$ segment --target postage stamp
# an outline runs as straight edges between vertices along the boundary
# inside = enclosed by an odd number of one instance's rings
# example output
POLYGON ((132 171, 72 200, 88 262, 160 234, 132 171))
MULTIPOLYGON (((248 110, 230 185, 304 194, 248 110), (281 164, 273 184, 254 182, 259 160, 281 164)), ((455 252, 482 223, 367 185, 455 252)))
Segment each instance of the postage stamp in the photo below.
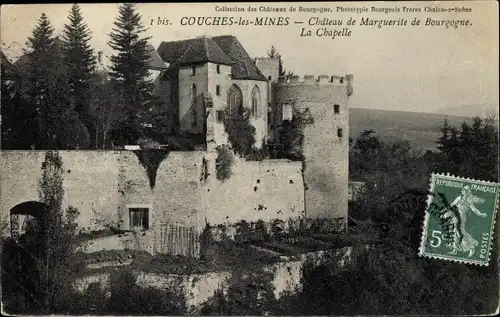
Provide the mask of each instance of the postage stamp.
POLYGON ((419 255, 426 257, 472 264, 487 266, 489 263, 493 240, 494 228, 498 199, 499 186, 495 183, 433 173, 431 177, 430 191, 433 195, 429 195, 428 200, 419 255))

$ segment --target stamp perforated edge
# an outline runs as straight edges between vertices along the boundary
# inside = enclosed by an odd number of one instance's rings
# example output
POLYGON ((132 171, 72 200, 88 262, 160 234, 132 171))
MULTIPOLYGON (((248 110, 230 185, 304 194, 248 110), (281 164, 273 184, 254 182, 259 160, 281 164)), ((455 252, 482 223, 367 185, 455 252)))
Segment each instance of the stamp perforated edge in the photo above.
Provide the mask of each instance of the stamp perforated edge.
POLYGON ((449 173, 444 174, 442 173, 431 173, 429 188, 430 193, 434 193, 435 181, 436 177, 441 177, 453 180, 463 180, 476 183, 477 184, 482 184, 497 187, 490 231, 491 235, 486 261, 477 261, 461 259, 432 254, 429 254, 424 251, 425 247, 425 242, 427 239, 427 227, 430 216, 428 209, 432 200, 432 196, 428 195, 424 222, 422 226, 422 230, 421 241, 418 256, 433 259, 437 259, 460 263, 477 265, 480 266, 489 266, 491 256, 491 252, 494 243, 493 238, 495 233, 496 215, 498 210, 500 193, 499 195, 500 185, 494 182, 478 180, 470 178, 455 176, 449 173))

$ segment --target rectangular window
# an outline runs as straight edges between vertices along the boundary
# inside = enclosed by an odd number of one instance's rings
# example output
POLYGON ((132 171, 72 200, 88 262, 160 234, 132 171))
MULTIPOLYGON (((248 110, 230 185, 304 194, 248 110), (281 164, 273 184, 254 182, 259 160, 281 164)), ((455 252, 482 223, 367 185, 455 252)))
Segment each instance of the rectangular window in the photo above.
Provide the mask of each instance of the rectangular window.
POLYGON ((147 208, 129 208, 130 225, 130 229, 133 230, 145 230, 149 229, 149 209, 147 208))
POLYGON ((191 71, 191 75, 196 75, 196 65, 193 65, 191 71))
POLYGON ((220 65, 216 65, 216 68, 217 74, 220 74, 220 65))
POLYGON ((219 96, 220 96, 220 87, 218 84, 216 87, 216 95, 219 96))
POLYGON ((221 110, 217 110, 216 113, 216 119, 218 123, 222 123, 223 122, 224 112, 221 110))
POLYGON ((337 134, 339 138, 342 138, 343 134, 343 132, 341 128, 337 129, 337 134))
POLYGON ((335 104, 334 106, 334 110, 335 114, 339 114, 340 110, 339 111, 340 107, 338 104, 335 104))
POLYGON ((292 106, 288 104, 284 104, 283 106, 282 104, 282 120, 285 121, 291 121, 293 118, 293 110, 292 106))
POLYGON ((272 80, 272 76, 268 76, 268 79, 269 81, 272 80))

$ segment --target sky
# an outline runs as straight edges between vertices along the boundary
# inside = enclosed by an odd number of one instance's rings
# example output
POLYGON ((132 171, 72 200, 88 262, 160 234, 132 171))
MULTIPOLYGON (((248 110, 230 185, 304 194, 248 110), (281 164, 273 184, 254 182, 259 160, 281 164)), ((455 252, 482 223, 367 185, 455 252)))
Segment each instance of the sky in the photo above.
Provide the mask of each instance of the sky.
MULTIPOLYGON (((236 35, 251 57, 265 56, 273 44, 282 55, 285 68, 299 75, 354 75, 354 93, 349 102, 352 107, 406 111, 435 112, 443 108, 488 105, 498 105, 499 68, 498 5, 496 1, 464 2, 429 2, 396 3, 383 2, 273 3, 138 4, 137 8, 148 30, 145 34, 152 37, 150 41, 156 48, 163 41, 181 40, 204 35, 212 36, 229 34, 236 35), (312 17, 347 20, 351 16, 359 22, 361 18, 382 19, 406 19, 410 22, 414 16, 424 21, 429 17, 433 19, 470 19, 471 27, 452 28, 417 26, 396 27, 350 26, 351 36, 332 38, 328 37, 300 37, 301 27, 310 28, 314 31, 321 26, 309 27, 306 22, 312 17), (253 20, 257 17, 286 16, 293 21, 304 21, 303 25, 291 23, 287 26, 181 26, 180 21, 183 16, 233 16, 253 20), (399 8, 401 12, 403 6, 422 9, 427 6, 447 8, 456 6, 472 8, 472 13, 393 13, 371 12, 361 14, 337 12, 337 6, 356 8, 366 7, 370 11, 372 6, 380 8, 399 8), (259 6, 272 7, 330 7, 332 12, 327 13, 289 12, 259 12, 259 6), (257 12, 217 12, 216 7, 255 7, 257 12), (171 20, 171 25, 149 25, 152 18, 156 21, 159 17, 171 20)), ((8 46, 15 47, 23 46, 42 13, 47 14, 57 34, 61 32, 66 21, 71 4, 40 4, 36 5, 2 5, 1 10, 1 34, 2 47, 8 46)), ((103 50, 106 56, 114 53, 107 43, 115 19, 118 15, 118 4, 81 4, 82 13, 92 33, 91 45, 97 50, 103 50)))

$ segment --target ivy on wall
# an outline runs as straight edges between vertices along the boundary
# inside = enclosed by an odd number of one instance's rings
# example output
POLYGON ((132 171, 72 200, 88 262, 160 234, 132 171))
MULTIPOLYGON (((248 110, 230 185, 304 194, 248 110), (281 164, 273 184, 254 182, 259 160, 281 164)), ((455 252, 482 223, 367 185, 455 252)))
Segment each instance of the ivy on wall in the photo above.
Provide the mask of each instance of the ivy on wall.
POLYGON ((314 119, 312 117, 308 108, 302 111, 298 107, 294 105, 292 109, 293 113, 292 120, 284 121, 282 125, 282 129, 280 133, 280 143, 283 144, 283 155, 284 157, 294 161, 303 161, 304 159, 303 150, 304 134, 303 130, 305 125, 314 123, 314 119))
POLYGON ((220 146, 216 148, 218 155, 216 159, 216 176, 219 181, 224 181, 230 178, 232 174, 232 168, 234 161, 233 153, 229 149, 227 146, 220 146))
POLYGON ((171 152, 167 150, 149 149, 145 149, 137 151, 133 151, 138 158, 141 164, 146 170, 151 188, 154 188, 156 180, 157 171, 161 163, 168 155, 171 152))
POLYGON ((248 156, 251 152, 256 141, 255 138, 256 129, 250 122, 250 114, 248 109, 242 107, 241 111, 236 111, 230 114, 227 108, 224 111, 224 116, 223 120, 224 128, 228 136, 228 140, 232 146, 233 150, 238 154, 244 157, 248 156))

